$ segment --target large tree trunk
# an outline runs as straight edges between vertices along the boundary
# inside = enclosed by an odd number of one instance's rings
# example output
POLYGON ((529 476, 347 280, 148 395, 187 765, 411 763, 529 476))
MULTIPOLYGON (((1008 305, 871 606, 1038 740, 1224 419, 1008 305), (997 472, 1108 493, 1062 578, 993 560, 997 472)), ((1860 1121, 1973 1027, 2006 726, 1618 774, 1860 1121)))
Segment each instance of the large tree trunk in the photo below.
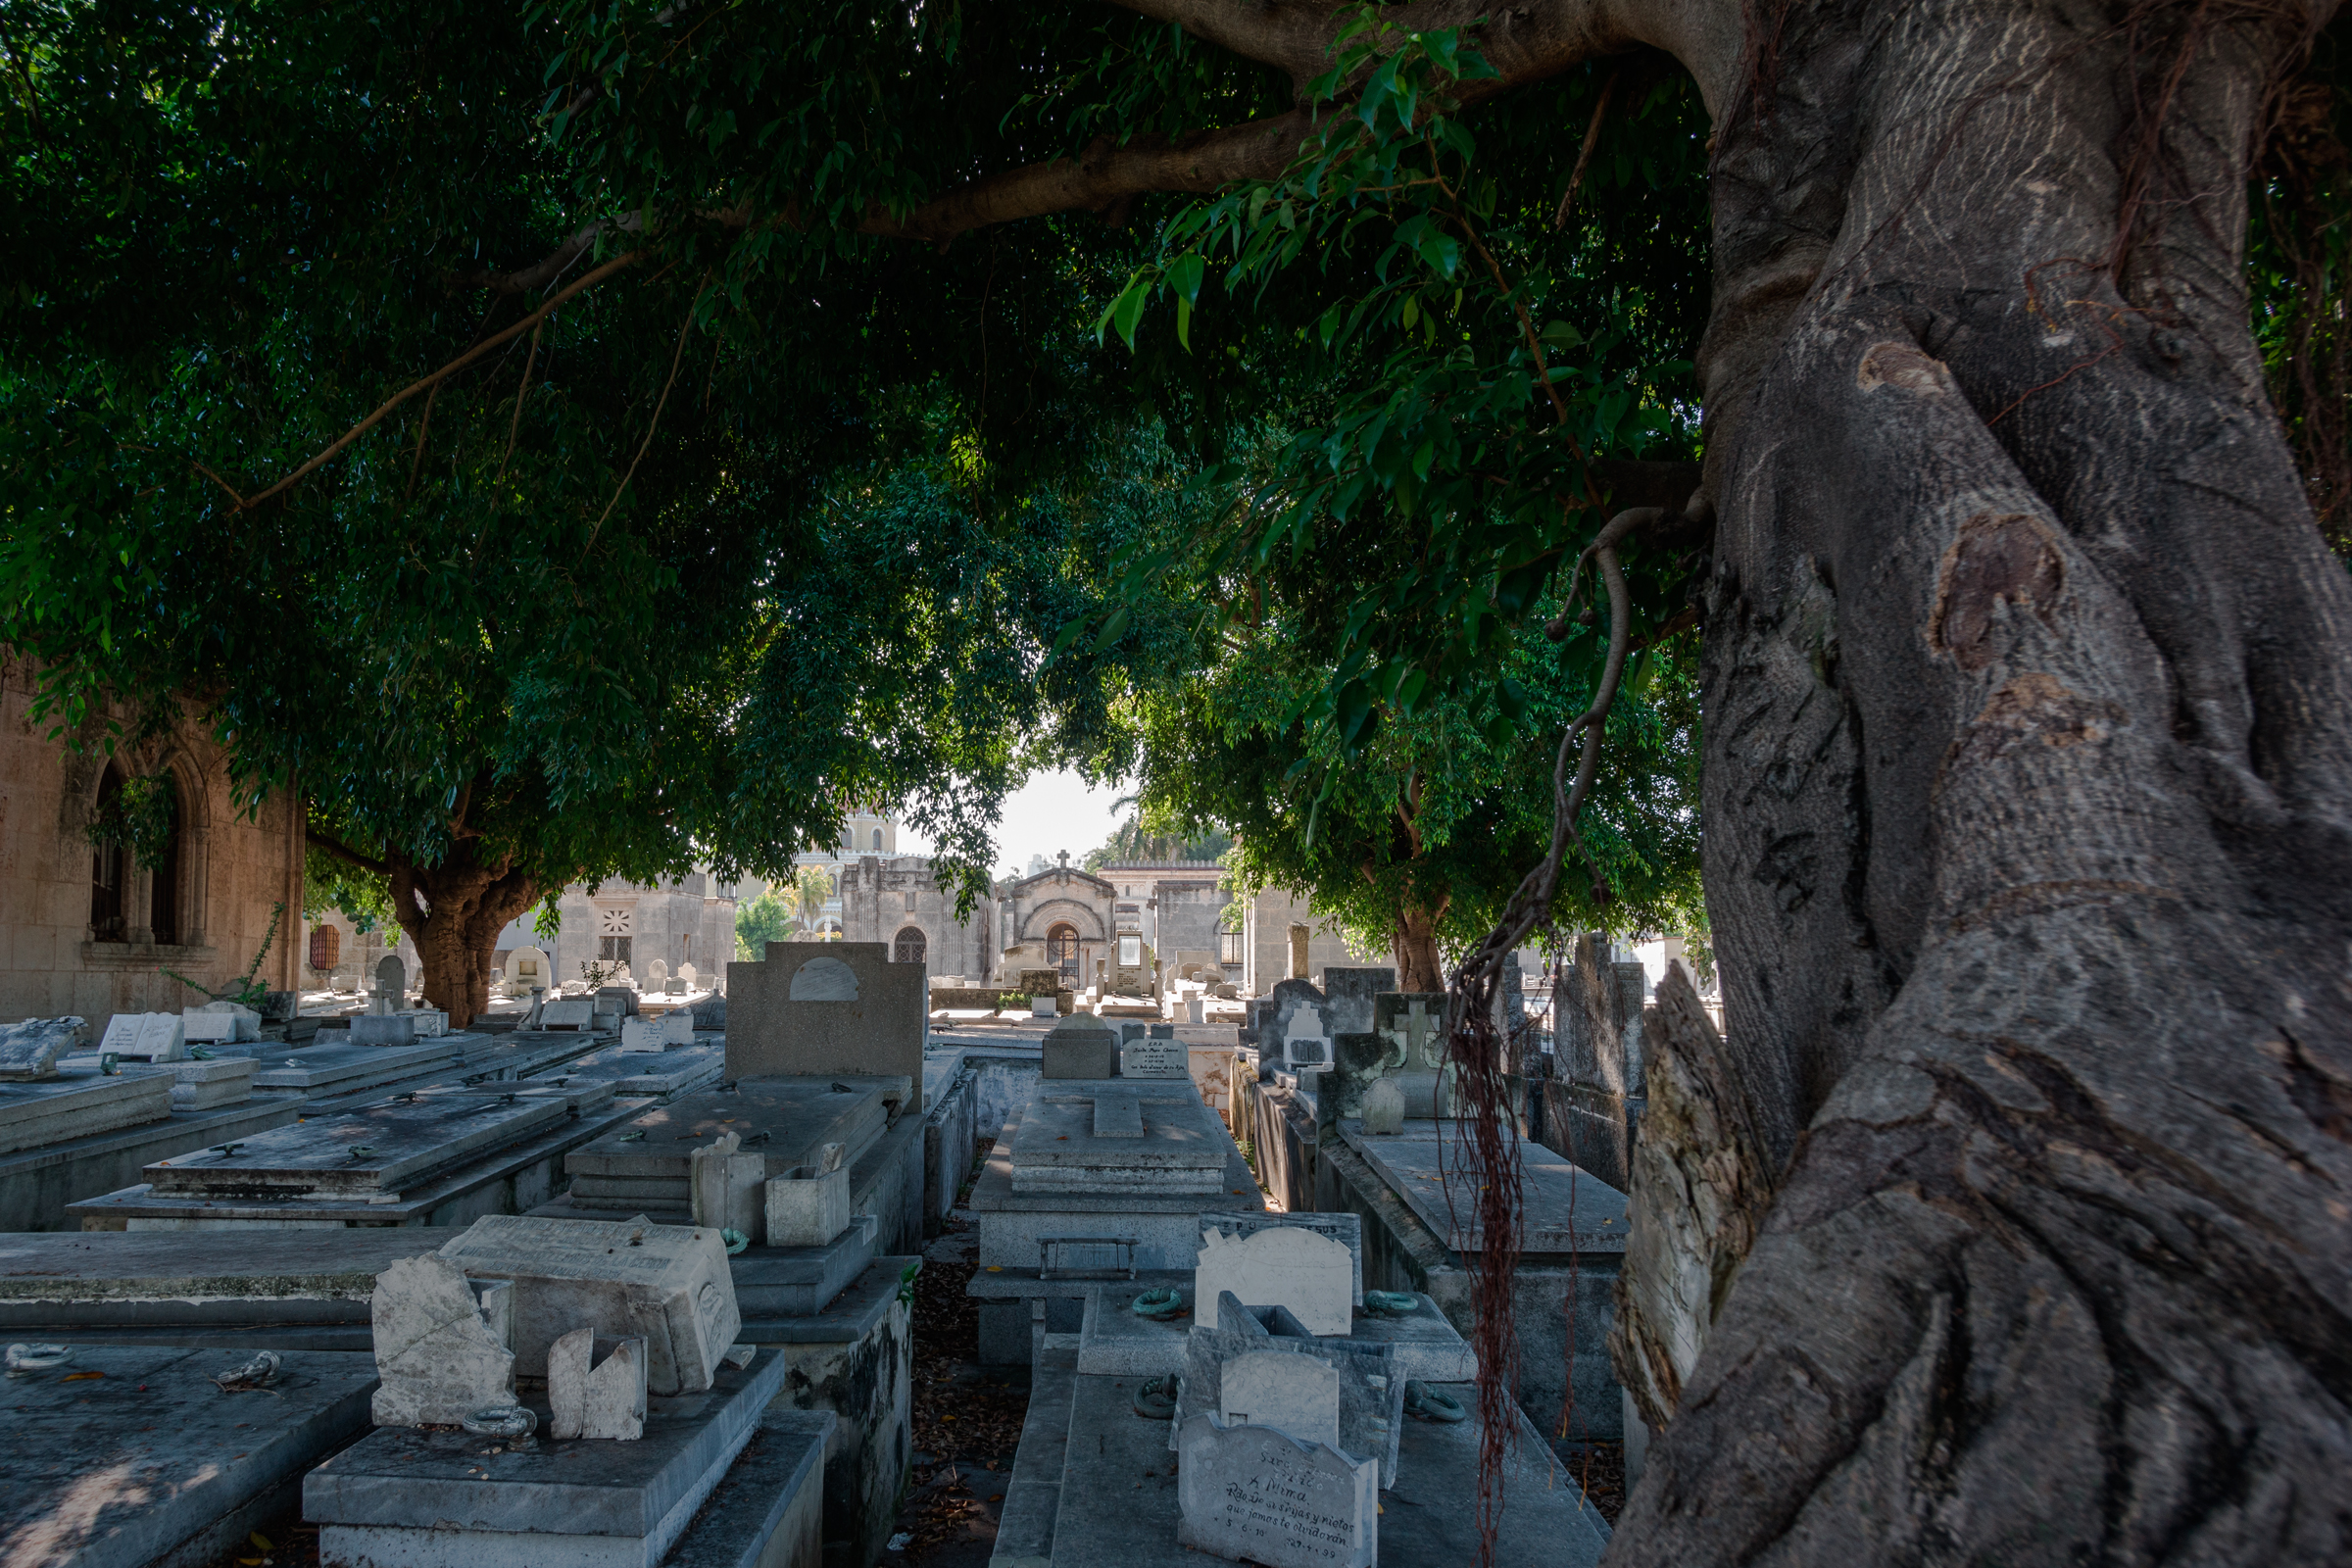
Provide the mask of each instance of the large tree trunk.
POLYGON ((464 1028, 488 1008, 490 974, 498 933, 532 905, 539 891, 534 881, 506 862, 483 863, 474 852, 473 841, 463 841, 441 864, 425 868, 395 858, 390 866, 392 901, 398 922, 415 943, 422 968, 422 989, 427 1004, 447 1010, 451 1028, 464 1028))
POLYGON ((1404 992, 1438 992, 1446 989, 1436 938, 1437 925, 1445 910, 1442 904, 1437 910, 1409 906, 1400 910, 1392 929, 1392 953, 1396 967, 1398 988, 1404 992))
POLYGON ((1707 891, 1726 978, 1728 1042, 1682 1030, 1725 1082, 1778 1195, 1749 1253, 1704 1260, 1731 1277, 1695 1360, 1673 1356, 1680 1400, 1611 1547, 1613 1564, 2341 1562, 2352 1558, 2352 591, 2322 544, 2260 382, 2242 293, 2243 192, 2267 85, 2316 17, 2298 6, 1884 3, 1754 8, 1766 52, 1748 92, 1716 106, 1717 317, 1701 356, 1718 538, 1707 618, 1707 891))

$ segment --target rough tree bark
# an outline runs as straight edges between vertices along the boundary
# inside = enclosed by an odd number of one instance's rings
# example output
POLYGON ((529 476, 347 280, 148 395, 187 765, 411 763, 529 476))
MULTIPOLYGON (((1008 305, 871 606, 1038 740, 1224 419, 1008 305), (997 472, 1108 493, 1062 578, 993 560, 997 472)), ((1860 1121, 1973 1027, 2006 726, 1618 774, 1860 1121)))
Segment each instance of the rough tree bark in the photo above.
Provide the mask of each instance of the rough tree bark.
POLYGON ((1408 907, 1400 909, 1392 929, 1392 949, 1400 990, 1407 992, 1435 992, 1445 990, 1445 980, 1437 944, 1437 925, 1444 912, 1443 902, 1438 908, 1408 907))
POLYGON ((507 860, 482 861, 474 851, 477 841, 465 841, 438 865, 426 867, 399 858, 388 865, 395 917, 416 945, 422 970, 422 991, 428 1004, 448 1011, 451 1028, 462 1028, 488 1009, 490 974, 498 933, 534 904, 540 890, 536 882, 507 860))
POLYGON ((1778 1194, 1620 1526, 1611 1563, 2321 1562, 2351 1556, 2352 1055, 2344 955, 2352 927, 2352 593, 2321 543, 2257 373, 2242 283, 2243 195, 2268 83, 2320 15, 2300 7, 1946 4, 1831 4, 1768 13, 1754 98, 1719 107, 1714 172, 1718 313, 1700 357, 1719 526, 1706 630, 1706 884, 1727 984, 1728 1063, 1779 1173, 1778 1194))

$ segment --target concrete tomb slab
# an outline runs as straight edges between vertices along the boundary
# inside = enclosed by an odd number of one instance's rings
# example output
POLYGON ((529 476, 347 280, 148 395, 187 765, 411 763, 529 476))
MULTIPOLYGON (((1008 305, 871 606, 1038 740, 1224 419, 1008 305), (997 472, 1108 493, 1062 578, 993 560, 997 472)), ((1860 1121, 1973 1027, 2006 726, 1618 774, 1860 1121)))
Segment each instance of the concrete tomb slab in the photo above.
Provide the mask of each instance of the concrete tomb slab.
MULTIPOLYGON (((1368 1138, 1353 1119, 1339 1123, 1342 1136, 1447 1247, 1459 1252, 1483 1250, 1474 1174, 1470 1171, 1465 1143, 1452 1121, 1408 1120, 1399 1135, 1368 1138)), ((1522 1185, 1521 1250, 1523 1253, 1622 1252, 1627 1245, 1629 1203, 1625 1195, 1549 1149, 1522 1137, 1518 1149, 1522 1185)))
POLYGON ((380 1047, 339 1043, 294 1048, 281 1054, 273 1044, 265 1043, 267 1054, 257 1054, 256 1091, 317 1098, 358 1092, 376 1085, 423 1077, 439 1066, 464 1067, 467 1054, 461 1036, 447 1041, 392 1047, 380 1047))
POLYGON ((785 1360, 774 1350, 763 1350, 743 1370, 722 1363, 709 1389, 680 1396, 649 1393, 643 1437, 635 1442, 537 1439, 526 1442, 487 1440, 460 1433, 382 1429, 311 1471, 304 1481, 304 1517, 320 1528, 319 1554, 327 1568, 658 1568, 745 1446, 785 1381, 785 1360))
POLYGON ((551 1409, 550 1435, 557 1439, 634 1441, 642 1438, 647 1407, 646 1342, 642 1337, 606 1338, 598 1336, 592 1327, 583 1327, 557 1338, 550 1349, 547 1370, 548 1396, 551 1409))
POLYGON ((863 1272, 876 1254, 878 1222, 874 1214, 854 1215, 830 1243, 815 1247, 776 1245, 754 1247, 733 1258, 732 1271, 747 1333, 758 1339, 779 1319, 806 1320, 822 1312, 863 1272))
MULTIPOLYGON (((708 1145, 731 1131, 744 1140, 743 1151, 762 1157, 767 1180, 809 1162, 815 1151, 828 1143, 843 1143, 856 1158, 882 1134, 887 1115, 881 1090, 820 1078, 771 1078, 741 1081, 734 1090, 688 1094, 586 1144, 566 1156, 573 1207, 629 1214, 640 1210, 681 1220, 691 1215, 690 1144, 708 1145)), ((662 1063, 682 1053, 663 1053, 662 1063)))
POLYGON ((440 1038, 450 1033, 447 1009, 427 1007, 400 1009, 396 1016, 411 1019, 414 1037, 420 1040, 440 1038))
MULTIPOLYGON (((144 1069, 128 1070, 161 1073, 171 1079, 171 1102, 174 1111, 198 1110, 244 1102, 252 1098, 259 1061, 252 1056, 220 1056, 208 1059, 186 1059, 156 1064, 144 1069)), ((59 1063, 61 1074, 88 1079, 103 1076, 102 1057, 94 1054, 67 1058, 59 1063)))
POLYGON ((0 1154, 166 1119, 172 1114, 170 1076, 142 1070, 112 1077, 67 1078, 0 1083, 0 1154))
POLYGON ((1298 1226, 1277 1224, 1245 1236, 1229 1236, 1205 1227, 1195 1276, 1195 1302, 1214 1302, 1224 1291, 1252 1306, 1280 1305, 1290 1310, 1312 1335, 1347 1335, 1351 1324, 1351 1301, 1359 1262, 1344 1242, 1298 1226))
POLYGON ((733 1015, 726 1023, 727 1073, 736 1078, 775 1075, 874 1074, 918 1078, 929 1014, 923 964, 891 962, 886 943, 767 943, 763 960, 728 964, 726 989, 733 1015))
POLYGON ((1218 1194, 1224 1192, 1227 1136, 1188 1081, 1063 1081, 1042 1086, 1022 1116, 1011 1147, 1011 1189, 1014 1194, 1218 1194))
POLYGON ((742 1324, 719 1232, 710 1228, 490 1214, 478 1220, 438 1253, 475 1278, 511 1279, 516 1285, 514 1347, 522 1376, 542 1376, 554 1340, 583 1325, 612 1337, 642 1336, 648 1343, 648 1389, 665 1395, 707 1391, 742 1324))
POLYGON ((54 1076, 59 1057, 76 1054, 87 1047, 91 1033, 85 1021, 76 1015, 52 1018, 34 1018, 0 1028, 0 1081, 39 1080, 54 1076))
POLYGON ((514 1296, 507 1282, 474 1282, 435 1253, 394 1261, 377 1276, 370 1303, 372 1340, 380 1384, 371 1398, 371 1417, 377 1426, 400 1427, 459 1423, 475 1411, 514 1402, 514 1357, 511 1348, 514 1296))
POLYGON ((225 1390, 214 1380, 248 1359, 245 1351, 74 1345, 69 1361, 53 1368, 18 1373, 5 1383, 9 1441, 0 1450, 0 1547, 9 1563, 100 1568, 193 1568, 227 1554, 279 1510, 278 1489, 365 1429, 375 1367, 367 1352, 281 1351, 275 1373, 262 1387, 225 1390))
POLYGON ((761 1414, 757 1430, 664 1562, 662 1568, 819 1568, 824 1559, 824 1477, 829 1449, 840 1447, 840 1419, 831 1410, 793 1410, 772 1406, 761 1414))
POLYGON ((1377 1462, 1352 1459, 1328 1445, 1299 1443, 1282 1432, 1265 1426, 1228 1426, 1205 1410, 1186 1421, 1179 1438, 1179 1543, 1194 1549, 1272 1568, 1373 1568, 1378 1544, 1377 1462))
POLYGON ((511 1103, 455 1098, 397 1100, 326 1115, 254 1135, 227 1151, 208 1150, 145 1167, 154 1196, 221 1194, 245 1199, 374 1195, 399 1192, 569 1119, 569 1110, 561 1100, 517 1098, 511 1103))

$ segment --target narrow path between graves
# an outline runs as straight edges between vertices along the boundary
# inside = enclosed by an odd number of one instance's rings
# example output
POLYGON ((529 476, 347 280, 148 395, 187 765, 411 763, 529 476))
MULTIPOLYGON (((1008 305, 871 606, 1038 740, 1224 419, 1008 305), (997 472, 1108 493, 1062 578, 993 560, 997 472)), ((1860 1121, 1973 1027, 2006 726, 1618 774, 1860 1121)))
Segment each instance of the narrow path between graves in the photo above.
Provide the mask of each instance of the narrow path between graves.
POLYGON ((976 1267, 978 1228, 967 1206, 971 1181, 996 1140, 993 1134, 977 1139, 972 1166, 944 1233, 925 1250, 926 1264, 917 1278, 912 1317, 911 1467, 891 1549, 883 1554, 884 1565, 921 1563, 927 1568, 984 1568, 993 1552, 999 1519, 1029 1399, 1028 1369, 983 1368, 978 1361, 978 1304, 963 1293, 976 1267))

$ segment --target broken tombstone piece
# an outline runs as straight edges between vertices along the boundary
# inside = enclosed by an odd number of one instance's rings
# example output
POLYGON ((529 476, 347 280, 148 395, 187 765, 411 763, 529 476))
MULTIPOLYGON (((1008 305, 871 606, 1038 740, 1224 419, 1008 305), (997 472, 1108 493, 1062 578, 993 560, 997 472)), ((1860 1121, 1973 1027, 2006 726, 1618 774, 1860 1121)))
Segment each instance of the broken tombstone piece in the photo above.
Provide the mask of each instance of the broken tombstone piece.
POLYGON ((513 1292, 504 1281, 471 1280, 440 1255, 430 1253, 394 1262, 377 1275, 371 1298, 372 1338, 380 1382, 371 1401, 371 1416, 378 1426, 409 1427, 459 1423, 476 1409, 514 1401, 514 1355, 511 1351, 513 1292))
POLYGON ((590 1327, 582 1327, 559 1337, 550 1348, 547 1372, 548 1396, 551 1409, 550 1436, 557 1439, 634 1441, 642 1438, 647 1408, 646 1343, 642 1337, 602 1338, 590 1327))
POLYGON ((1370 1568, 1377 1559, 1377 1463, 1353 1460, 1326 1444, 1303 1444, 1276 1429, 1255 1425, 1229 1426, 1205 1410, 1186 1420, 1179 1441, 1179 1544, 1269 1568, 1370 1568))

